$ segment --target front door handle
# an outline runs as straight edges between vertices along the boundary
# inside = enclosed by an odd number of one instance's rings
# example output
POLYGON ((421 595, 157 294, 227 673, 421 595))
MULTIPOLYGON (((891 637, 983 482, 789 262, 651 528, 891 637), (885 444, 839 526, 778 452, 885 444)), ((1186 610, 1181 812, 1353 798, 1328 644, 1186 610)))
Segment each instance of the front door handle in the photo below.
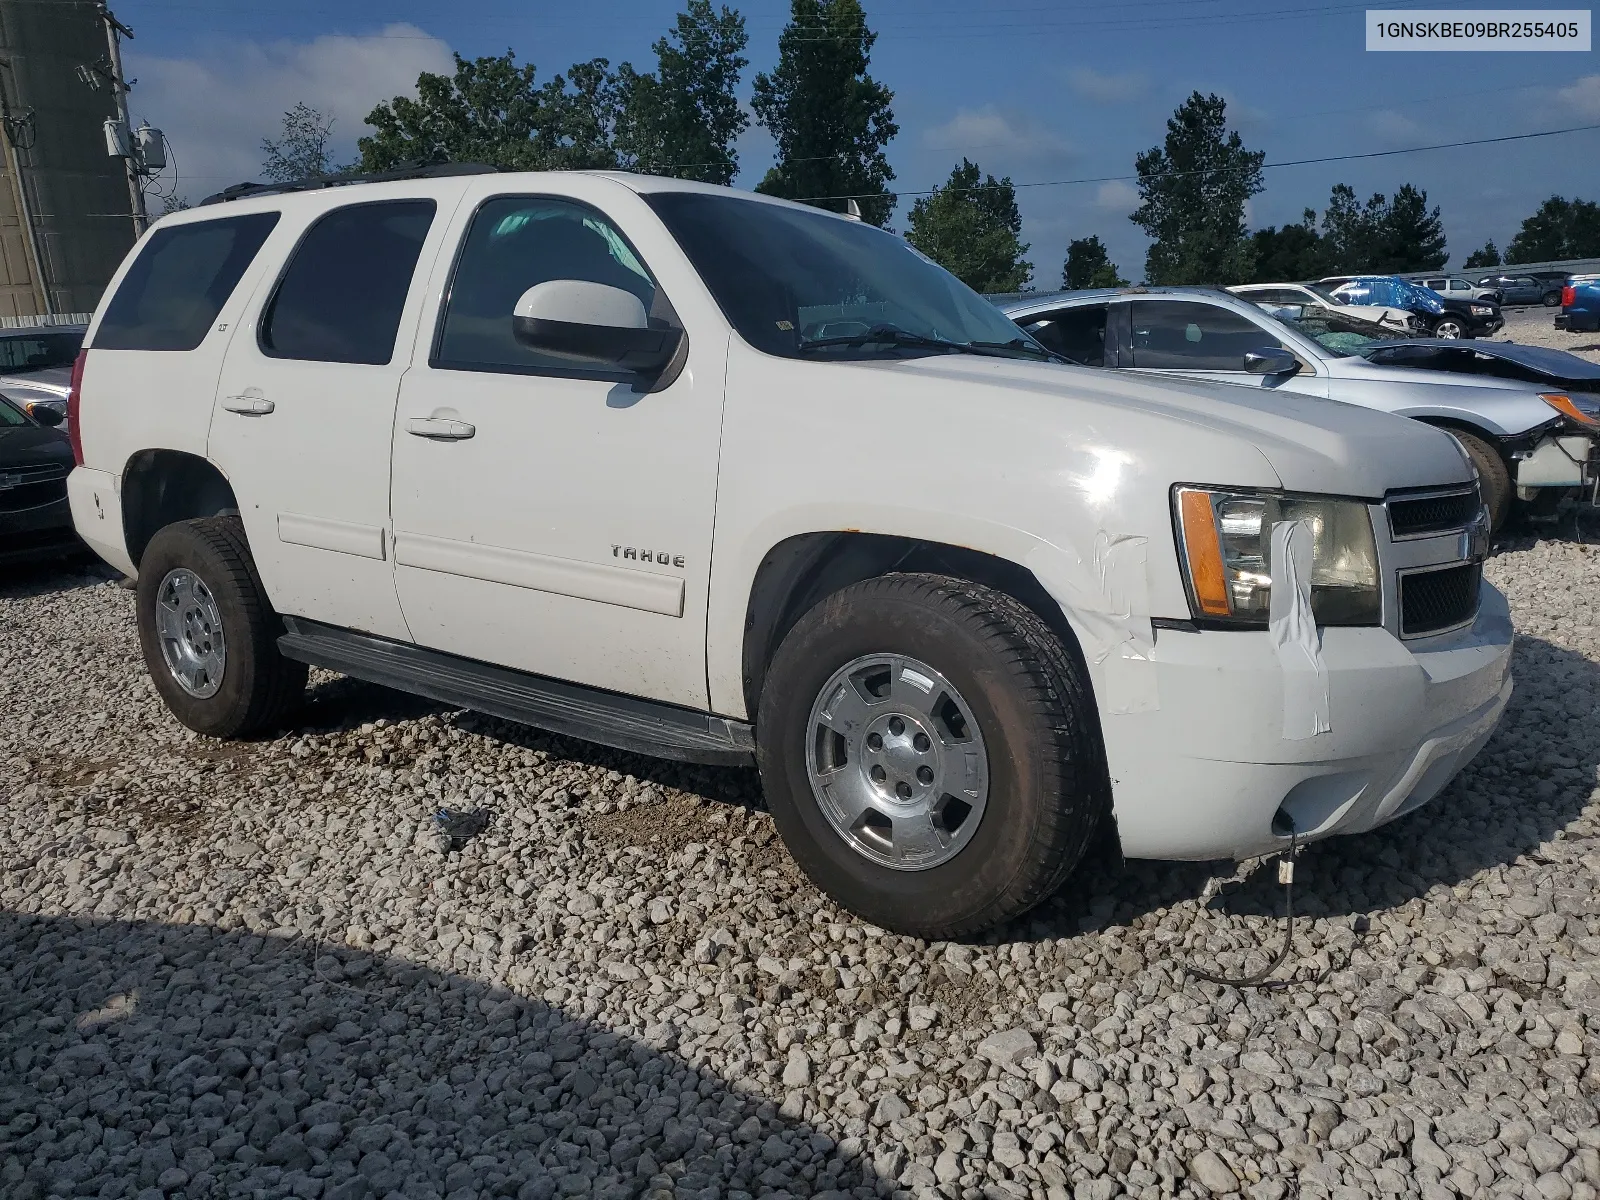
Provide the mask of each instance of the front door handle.
POLYGON ((464 421, 431 417, 429 418, 410 418, 407 423, 407 432, 413 435, 438 440, 462 440, 472 438, 475 433, 475 426, 464 421))
POLYGON ((231 395, 224 398, 223 407, 227 411, 243 415, 257 416, 271 414, 275 409, 275 404, 258 393, 247 393, 238 395, 231 395))

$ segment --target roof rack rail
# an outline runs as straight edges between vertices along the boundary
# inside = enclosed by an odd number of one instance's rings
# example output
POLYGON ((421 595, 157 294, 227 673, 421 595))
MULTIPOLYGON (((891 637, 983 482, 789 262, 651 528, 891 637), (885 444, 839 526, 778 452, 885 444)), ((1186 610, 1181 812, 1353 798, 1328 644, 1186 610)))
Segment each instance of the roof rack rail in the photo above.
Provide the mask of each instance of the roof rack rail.
POLYGON ((373 172, 354 172, 275 183, 241 182, 200 200, 200 207, 247 198, 357 184, 497 173, 499 168, 483 163, 406 161, 388 170, 373 172))

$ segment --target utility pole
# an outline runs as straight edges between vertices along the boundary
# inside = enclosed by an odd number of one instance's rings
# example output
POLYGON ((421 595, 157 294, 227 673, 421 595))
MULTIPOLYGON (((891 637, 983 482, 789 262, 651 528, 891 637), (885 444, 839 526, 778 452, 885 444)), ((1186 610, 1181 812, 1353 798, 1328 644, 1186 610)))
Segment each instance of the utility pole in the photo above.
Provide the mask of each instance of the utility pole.
POLYGON ((120 52, 120 36, 134 37, 132 29, 117 20, 103 1, 98 6, 99 14, 106 28, 111 76, 111 85, 116 107, 117 120, 125 138, 130 139, 130 153, 124 160, 136 238, 143 235, 148 223, 143 191, 140 184, 139 165, 136 154, 131 153, 132 130, 127 99, 128 86, 125 80, 120 52))

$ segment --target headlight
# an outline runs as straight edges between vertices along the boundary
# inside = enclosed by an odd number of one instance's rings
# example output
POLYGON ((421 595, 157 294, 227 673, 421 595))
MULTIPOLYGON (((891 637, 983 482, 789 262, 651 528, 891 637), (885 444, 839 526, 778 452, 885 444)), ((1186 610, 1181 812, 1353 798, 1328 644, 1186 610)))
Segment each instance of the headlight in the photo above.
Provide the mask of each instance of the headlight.
POLYGON ((1378 557, 1368 507, 1362 502, 1311 496, 1181 487, 1173 489, 1192 613, 1198 619, 1261 626, 1267 623, 1271 590, 1270 533, 1277 522, 1307 519, 1313 532, 1312 607, 1318 625, 1374 625, 1382 621, 1378 557))
POLYGON ((1482 316, 1487 316, 1491 315, 1493 311, 1491 307, 1484 305, 1478 305, 1474 304, 1469 307, 1473 315, 1482 316))
POLYGON ((1581 425, 1591 428, 1600 428, 1600 401, 1590 397, 1581 397, 1577 399, 1563 393, 1546 393, 1539 396, 1545 403, 1560 413, 1581 425))

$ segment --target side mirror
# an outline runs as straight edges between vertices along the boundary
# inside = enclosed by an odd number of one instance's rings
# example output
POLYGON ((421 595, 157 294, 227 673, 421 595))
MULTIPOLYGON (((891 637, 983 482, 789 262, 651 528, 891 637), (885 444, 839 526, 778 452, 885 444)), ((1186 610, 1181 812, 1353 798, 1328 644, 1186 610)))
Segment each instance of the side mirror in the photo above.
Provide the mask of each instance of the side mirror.
POLYGON ((27 411, 37 424, 47 427, 57 427, 64 423, 65 417, 58 409, 42 404, 29 405, 27 411))
POLYGON ((1244 370, 1248 373, 1267 376, 1292 375, 1300 369, 1300 362, 1293 353, 1278 347, 1264 347, 1257 350, 1246 353, 1244 357, 1244 370))
POLYGON ((647 374, 661 371, 672 361, 685 334, 679 329, 651 329, 643 304, 633 293, 606 285, 581 280, 563 279, 544 282, 526 290, 517 301, 512 315, 513 335, 519 343, 540 353, 582 364, 647 374))

